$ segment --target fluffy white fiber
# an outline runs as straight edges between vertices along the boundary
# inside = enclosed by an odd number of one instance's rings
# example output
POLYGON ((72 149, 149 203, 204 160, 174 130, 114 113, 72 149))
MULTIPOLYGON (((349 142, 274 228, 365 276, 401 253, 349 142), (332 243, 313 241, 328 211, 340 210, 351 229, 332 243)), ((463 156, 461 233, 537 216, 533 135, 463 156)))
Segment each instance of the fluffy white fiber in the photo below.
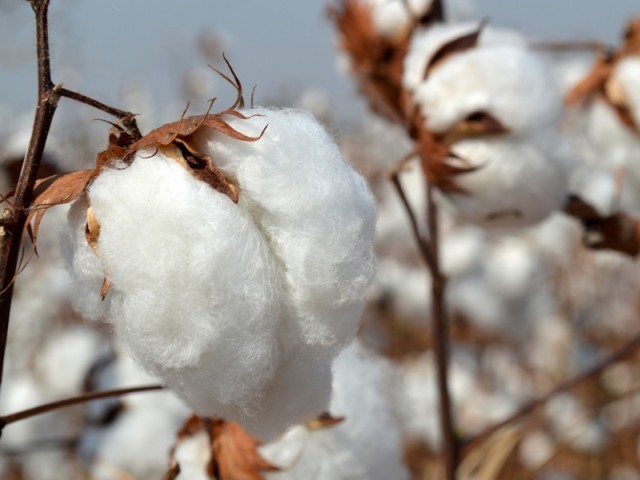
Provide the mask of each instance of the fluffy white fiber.
POLYGON ((625 100, 636 125, 640 125, 640 55, 626 57, 615 67, 613 74, 613 80, 618 82, 625 100))
POLYGON ((271 480, 296 480, 300 479, 333 480, 382 480, 395 479, 400 480, 408 478, 408 473, 402 462, 402 445, 398 421, 393 410, 397 388, 397 373, 390 364, 366 350, 360 343, 355 342, 336 359, 334 366, 333 397, 330 410, 333 416, 345 416, 344 422, 336 426, 318 430, 310 430, 303 426, 296 427, 279 440, 261 448, 261 452, 269 461, 283 467, 283 471, 266 475, 271 480))
MULTIPOLYGON (((452 24, 438 24, 414 31, 404 62, 403 86, 412 93, 423 83, 423 78, 426 67, 433 55, 445 44, 455 39, 473 32, 477 30, 479 24, 474 22, 465 22, 452 24)), ((484 47, 502 45, 525 46, 525 38, 517 32, 485 25, 479 37, 479 45, 484 47)))
POLYGON ((412 23, 413 17, 419 17, 427 11, 433 0, 410 0, 406 1, 400 0, 359 0, 371 8, 373 22, 375 30, 383 37, 392 38, 396 38, 406 34, 412 23))
POLYGON ((198 144, 240 188, 239 205, 194 177, 174 161, 154 152, 140 152, 130 167, 103 171, 91 186, 87 198, 101 227, 96 257, 83 240, 85 199, 76 203, 70 213, 72 254, 68 260, 81 296, 74 304, 87 317, 106 316, 134 358, 187 402, 198 414, 235 420, 261 439, 273 436, 291 424, 310 419, 326 408, 331 386, 330 366, 334 356, 355 336, 359 315, 375 271, 372 244, 375 227, 375 205, 365 181, 344 163, 334 142, 312 117, 298 111, 257 109, 244 112, 255 117, 245 121, 230 116, 229 123, 244 133, 257 136, 267 123, 269 127, 262 138, 254 143, 235 140, 220 134, 202 134, 198 144), (100 303, 99 292, 105 274, 112 284, 106 300, 100 303))
MULTIPOLYGON (((568 168, 564 158, 555 151, 548 151, 533 142, 511 136, 469 139, 458 142, 452 148, 453 152, 468 161, 470 166, 479 167, 475 171, 455 177, 457 182, 468 194, 441 195, 446 206, 452 207, 453 214, 460 219, 491 228, 514 228, 536 223, 544 219, 553 211, 561 207, 565 199, 568 179, 568 168)), ((550 131, 548 135, 553 138, 554 134, 550 131)))

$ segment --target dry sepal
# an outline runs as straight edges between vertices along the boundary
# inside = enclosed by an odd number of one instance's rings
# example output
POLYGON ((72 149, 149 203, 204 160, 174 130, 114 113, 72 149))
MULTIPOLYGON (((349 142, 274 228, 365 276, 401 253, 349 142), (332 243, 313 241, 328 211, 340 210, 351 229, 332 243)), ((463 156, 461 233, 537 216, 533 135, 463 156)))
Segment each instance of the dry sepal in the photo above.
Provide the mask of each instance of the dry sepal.
MULTIPOLYGON (((565 99, 566 106, 571 106, 590 101, 596 98, 602 99, 615 113, 621 124, 640 135, 640 126, 637 119, 633 113, 629 97, 630 93, 626 90, 629 86, 623 84, 618 74, 622 64, 630 60, 640 63, 640 18, 634 18, 628 24, 620 46, 615 51, 603 47, 589 73, 569 91, 565 99)), ((630 88, 637 88, 636 84, 630 88)))
POLYGON ((400 123, 404 123, 404 102, 402 91, 403 59, 406 54, 412 32, 418 25, 428 25, 442 20, 442 5, 440 0, 430 1, 423 12, 413 12, 409 0, 399 0, 387 3, 363 0, 341 0, 340 6, 329 8, 329 15, 340 35, 339 47, 348 56, 353 71, 362 93, 368 99, 370 107, 373 111, 392 121, 400 123), (406 22, 402 22, 390 31, 381 31, 380 26, 376 25, 375 16, 382 17, 384 12, 375 11, 389 7, 405 10, 406 22))
POLYGON ((67 258, 76 294, 71 303, 86 319, 105 319, 113 324, 117 336, 134 358, 188 404, 199 415, 236 421, 257 437, 267 440, 293 424, 310 420, 326 409, 331 394, 331 364, 337 353, 353 339, 375 269, 373 238, 375 230, 375 202, 363 178, 344 162, 335 143, 313 117, 301 111, 242 107, 241 86, 234 75, 239 98, 232 108, 220 113, 186 118, 169 124, 132 143, 124 129, 114 128, 109 148, 99 155, 98 164, 70 209, 67 258))
POLYGON ((238 423, 229 422, 219 419, 202 419, 192 415, 178 433, 176 443, 171 450, 169 472, 165 478, 175 480, 191 480, 198 478, 216 480, 263 480, 263 472, 272 472, 280 470, 262 458, 258 451, 261 442, 247 434, 238 423))

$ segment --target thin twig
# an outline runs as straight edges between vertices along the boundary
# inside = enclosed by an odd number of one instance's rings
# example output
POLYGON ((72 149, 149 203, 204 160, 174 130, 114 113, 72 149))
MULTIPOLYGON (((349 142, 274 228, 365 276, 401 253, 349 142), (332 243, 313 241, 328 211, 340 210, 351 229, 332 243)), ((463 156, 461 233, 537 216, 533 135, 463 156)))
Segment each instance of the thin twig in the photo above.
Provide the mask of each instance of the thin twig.
POLYGON ((135 115, 130 112, 124 111, 105 104, 83 94, 60 87, 58 93, 60 97, 65 97, 92 107, 105 112, 121 120, 123 125, 129 130, 135 141, 143 137, 137 125, 135 115))
POLYGON ((51 80, 50 69, 47 14, 50 0, 31 0, 31 4, 36 17, 36 27, 38 66, 38 101, 31 139, 25 157, 13 200, 15 208, 11 209, 10 225, 5 229, 0 250, 0 264, 3 268, 0 295, 0 388, 1 388, 13 288, 13 284, 21 248, 21 239, 26 220, 26 210, 31 202, 33 191, 45 145, 56 109, 58 94, 51 80))
POLYGON ((506 426, 519 421, 523 419, 532 412, 545 404, 552 398, 558 394, 572 389, 599 376, 605 370, 613 364, 622 360, 637 352, 640 348, 640 335, 638 335, 621 348, 590 369, 560 385, 543 396, 532 401, 526 405, 513 415, 477 434, 462 441, 462 447, 465 452, 470 451, 486 440, 499 430, 506 426))
POLYGON ((75 397, 65 399, 45 404, 4 416, 0 416, 0 433, 5 426, 12 423, 56 410, 104 398, 115 397, 144 392, 161 390, 165 388, 160 385, 149 385, 118 389, 88 393, 75 397))
POLYGON ((442 454, 444 458, 445 478, 449 480, 455 480, 457 468, 459 463, 459 446, 454 427, 452 407, 448 381, 449 351, 448 318, 445 297, 447 280, 440 268, 439 253, 439 233, 438 210, 434 197, 433 186, 428 184, 427 196, 428 218, 428 226, 430 245, 431 271, 432 281, 431 285, 432 307, 432 327, 433 345, 437 371, 437 378, 440 412, 440 423, 442 439, 442 454))
POLYGON ((425 239, 420 233, 418 222, 404 191, 398 175, 399 170, 395 169, 390 174, 390 178, 399 195, 410 220, 413 233, 421 255, 431 273, 432 279, 430 294, 432 298, 432 333, 437 373, 440 409, 439 414, 442 439, 442 451, 446 480, 455 480, 459 459, 459 446, 454 427, 451 401, 448 384, 449 347, 448 324, 445 296, 447 281, 440 268, 439 255, 439 240, 438 210, 433 194, 433 187, 429 185, 427 190, 428 230, 429 238, 425 239))

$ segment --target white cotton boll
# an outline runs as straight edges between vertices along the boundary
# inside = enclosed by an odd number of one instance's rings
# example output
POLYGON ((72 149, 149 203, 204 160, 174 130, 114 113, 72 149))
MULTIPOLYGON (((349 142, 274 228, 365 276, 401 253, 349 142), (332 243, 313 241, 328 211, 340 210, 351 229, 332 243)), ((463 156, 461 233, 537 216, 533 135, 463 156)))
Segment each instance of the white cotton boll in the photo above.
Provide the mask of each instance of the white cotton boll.
POLYGON ((625 57, 617 64, 612 74, 612 79, 617 82, 621 89, 628 107, 636 125, 640 125, 640 55, 625 57))
POLYGON ((244 211, 206 184, 195 179, 181 166, 159 154, 150 159, 151 152, 144 152, 127 168, 103 171, 90 187, 88 199, 101 226, 98 250, 105 270, 112 284, 109 296, 110 317, 120 338, 134 357, 151 372, 159 377, 200 414, 238 419, 245 415, 255 415, 263 388, 272 376, 278 360, 276 337, 279 287, 267 246, 244 211))
POLYGON ((607 439, 607 433, 603 424, 600 422, 590 419, 588 414, 581 403, 573 396, 569 394, 560 394, 550 400, 545 407, 545 412, 549 418, 550 422, 557 437, 563 441, 570 443, 575 449, 593 453, 601 450, 606 443, 607 439))
POLYGON ((402 462, 402 446, 398 421, 394 412, 396 384, 396 373, 389 363, 367 351, 359 342, 355 342, 338 356, 334 364, 333 396, 330 409, 332 415, 346 417, 341 424, 327 428, 311 431, 301 426, 295 427, 282 438, 261 448, 261 453, 271 462, 284 468, 282 472, 266 474, 270 480, 292 480, 313 478, 319 480, 380 480, 408 478, 408 473, 402 462))
POLYGON ((125 411, 116 423, 102 433, 99 439, 96 455, 91 466, 91 478, 98 480, 111 480, 126 475, 130 478, 143 479, 153 479, 162 478, 167 470, 169 453, 175 439, 176 434, 180 427, 180 422, 175 417, 155 408, 151 407, 125 411))
POLYGON ((481 262, 486 246, 486 239, 481 230, 472 226, 465 226, 451 233, 441 245, 441 257, 442 269, 447 277, 452 278, 459 277, 474 269, 481 262))
POLYGON ((487 283, 481 274, 478 273, 451 283, 447 293, 447 297, 453 311, 457 311, 479 328, 487 330, 495 330, 503 327, 510 318, 507 306, 505 303, 487 283))
POLYGON ((344 162, 336 145, 319 123, 308 114, 299 111, 256 108, 241 113, 254 116, 246 121, 232 116, 227 119, 231 126, 248 135, 259 135, 264 126, 269 125, 262 138, 255 142, 242 142, 217 133, 202 133, 200 141, 219 167, 240 184, 240 197, 267 237, 272 251, 284 272, 285 284, 293 316, 288 321, 287 333, 296 337, 298 331, 305 343, 321 345, 338 350, 351 341, 357 327, 357 320, 375 273, 375 264, 372 246, 376 220, 375 202, 364 179, 344 162))
POLYGON ((173 454, 173 458, 180 468, 179 474, 175 478, 175 480, 210 480, 211 478, 207 472, 207 468, 210 462, 212 450, 210 437, 206 432, 200 431, 193 435, 187 436, 177 443, 173 454))
POLYGON ((560 88, 548 65, 540 56, 523 46, 510 44, 482 46, 451 56, 435 68, 426 80, 417 87, 413 98, 425 117, 425 125, 431 132, 444 132, 474 112, 488 112, 513 134, 525 134, 531 129, 554 126, 559 122, 562 104, 560 88))
POLYGON ((418 18, 426 13, 433 0, 360 0, 371 8, 374 30, 383 37, 395 39, 407 34, 412 24, 414 18, 418 18))
MULTIPOLYGON (((448 42, 477 30, 479 24, 475 22, 467 22, 452 24, 438 24, 414 31, 408 51, 404 61, 403 87, 413 93, 423 83, 425 70, 430 60, 437 51, 448 42)), ((525 45, 526 41, 522 35, 514 31, 498 28, 491 26, 485 26, 479 38, 479 45, 483 46, 506 45, 525 45)))
POLYGON ((521 442, 519 448, 519 457, 524 466, 529 469, 536 470, 540 468, 551 459, 555 451, 555 445, 553 440, 549 435, 542 431, 534 431, 526 435, 521 442))
POLYGON ((106 347, 104 339, 96 332, 86 327, 76 326, 51 336, 42 347, 35 359, 35 373, 54 397, 62 398, 66 396, 72 396, 82 393, 84 381, 94 361, 106 347))
POLYGON ((430 311, 431 299, 428 294, 431 283, 431 278, 425 268, 419 268, 407 267, 392 260, 382 260, 379 265, 376 281, 376 290, 379 297, 388 299, 394 312, 404 318, 424 320, 430 311))
POLYGON ((453 152, 465 159, 478 170, 456 176, 456 181, 459 186, 466 190, 467 194, 449 194, 440 196, 444 205, 448 207, 457 218, 488 228, 497 229, 513 229, 531 225, 541 221, 564 204, 567 192, 567 169, 563 158, 554 158, 530 141, 508 137, 504 138, 471 139, 458 142, 453 147, 453 152))
POLYGON ((525 297, 529 294, 535 280, 540 272, 539 265, 540 260, 526 240, 515 237, 508 237, 495 244, 486 261, 486 270, 487 280, 495 291, 509 300, 513 300, 525 297))

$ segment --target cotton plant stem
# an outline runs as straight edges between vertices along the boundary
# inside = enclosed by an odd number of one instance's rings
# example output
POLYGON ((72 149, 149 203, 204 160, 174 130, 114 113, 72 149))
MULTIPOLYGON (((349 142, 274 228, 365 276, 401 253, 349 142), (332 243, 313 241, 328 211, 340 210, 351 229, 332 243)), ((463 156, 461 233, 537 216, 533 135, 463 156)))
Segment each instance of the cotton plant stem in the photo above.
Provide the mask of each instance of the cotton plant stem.
POLYGON ((58 99, 57 88, 52 84, 50 68, 47 13, 48 15, 49 0, 30 0, 36 19, 37 59, 38 75, 38 100, 32 134, 15 191, 13 206, 8 212, 7 225, 2 227, 0 254, 1 277, 0 308, 0 389, 2 385, 2 379, 14 280, 21 248, 21 239, 27 216, 27 209, 31 202, 33 191, 45 145, 53 119, 58 99))
POLYGON ((489 438, 495 433, 501 429, 509 425, 524 419, 535 410, 545 404, 551 399, 560 393, 571 390, 581 384, 595 379, 609 367, 615 363, 624 360, 640 350, 640 335, 637 335, 625 345, 590 369, 560 385, 543 396, 532 401, 519 410, 514 414, 502 421, 473 436, 466 439, 462 442, 462 447, 465 452, 471 451, 489 438))
POLYGON ((439 233, 438 210, 434 197, 433 187, 429 184, 427 192, 428 222, 430 257, 430 265, 432 280, 431 288, 432 306, 432 329, 433 345, 437 371, 437 379, 440 411, 439 410, 443 460, 446 480, 455 480, 459 461, 459 446, 454 427, 452 405, 448 382, 449 350, 448 319, 445 296, 447 283, 447 279, 441 271, 439 257, 439 233))
POLYGON ((139 139, 141 135, 133 114, 107 105, 89 97, 54 84, 51 77, 48 31, 48 16, 49 0, 27 0, 33 9, 36 20, 36 35, 38 82, 38 99, 30 143, 27 149, 21 171, 10 207, 4 209, 0 221, 0 275, 1 279, 0 300, 0 391, 2 386, 3 372, 14 283, 21 252, 21 242, 29 209, 33 199, 33 192, 45 146, 59 99, 65 97, 88 105, 105 112, 119 119, 135 139, 139 139))
POLYGON ((53 402, 45 404, 4 416, 0 416, 0 433, 5 426, 12 423, 63 408, 85 403, 95 400, 113 397, 118 397, 131 394, 145 392, 162 390, 164 387, 160 385, 149 385, 145 386, 141 386, 103 391, 87 393, 79 396, 53 402))
POLYGON ((432 279, 430 294, 432 298, 432 309, 431 316, 433 344, 437 371, 437 380, 439 396, 439 414, 442 439, 442 454, 446 480, 455 480, 456 472, 459 462, 459 447, 455 432, 451 400, 448 383, 449 345, 448 322, 445 298, 447 281, 440 268, 439 255, 439 239, 438 210, 433 194, 433 188, 428 186, 427 196, 428 218, 427 222, 429 239, 421 237, 417 219, 407 198, 398 176, 398 171, 391 172, 390 178, 401 199, 403 205, 409 217, 415 239, 418 245, 420 253, 431 273, 432 279))

